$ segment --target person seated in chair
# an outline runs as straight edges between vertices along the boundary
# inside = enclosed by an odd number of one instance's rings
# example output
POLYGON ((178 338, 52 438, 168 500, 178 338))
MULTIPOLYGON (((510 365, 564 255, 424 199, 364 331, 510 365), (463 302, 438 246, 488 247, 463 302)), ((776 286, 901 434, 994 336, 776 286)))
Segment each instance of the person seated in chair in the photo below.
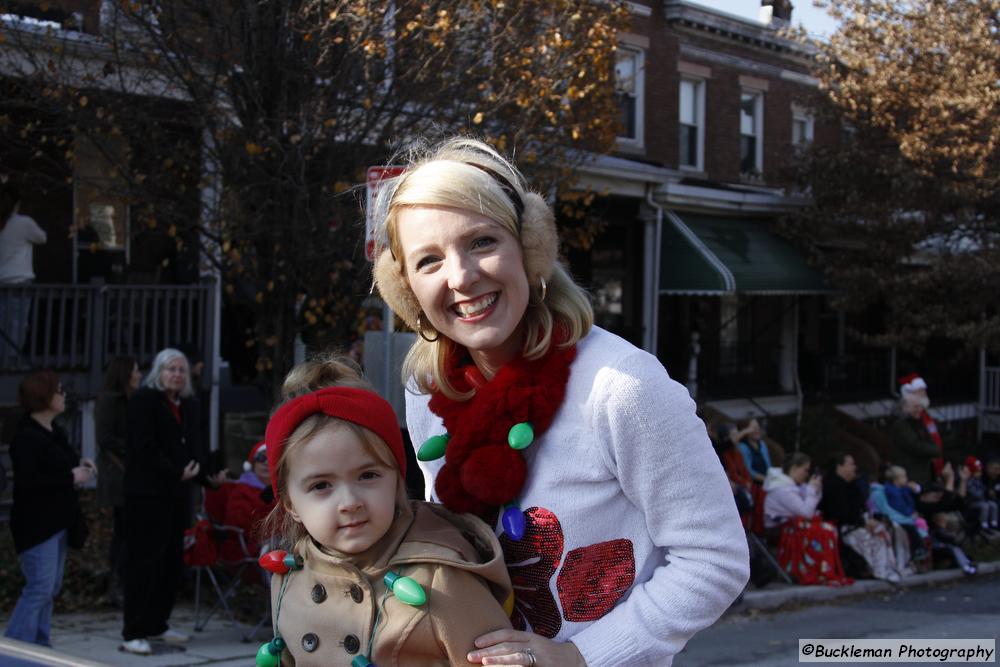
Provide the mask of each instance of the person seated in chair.
POLYGON ((260 543, 264 538, 259 531, 259 525, 275 506, 275 502, 271 485, 265 443, 261 441, 254 445, 243 465, 245 471, 236 482, 232 484, 227 497, 223 520, 224 524, 242 529, 247 552, 244 554, 238 540, 228 540, 224 543, 222 554, 224 560, 240 560, 247 555, 256 556, 260 550, 260 543))
POLYGON ((822 498, 819 507, 825 518, 837 524, 843 545, 862 557, 875 578, 896 582, 900 580, 900 573, 896 568, 891 547, 892 541, 885 526, 867 515, 864 495, 857 482, 857 466, 851 454, 840 452, 834 455, 830 472, 824 477, 822 498))
POLYGON ((767 493, 764 510, 766 527, 770 529, 781 525, 785 520, 795 517, 813 517, 822 496, 822 478, 817 474, 810 476, 811 459, 805 453, 797 452, 785 458, 781 468, 773 467, 769 469, 763 488, 767 493))
MULTIPOLYGON (((968 557, 958 544, 956 529, 951 525, 953 518, 957 513, 952 510, 956 502, 954 492, 954 473, 951 464, 947 462, 942 471, 945 486, 941 489, 935 484, 929 484, 926 489, 908 480, 907 471, 899 466, 890 467, 887 472, 886 497, 890 505, 896 510, 905 515, 916 515, 917 511, 927 517, 934 551, 948 552, 965 574, 972 575, 977 572, 977 567, 968 557)), ((911 541, 915 538, 911 535, 911 541)))
POLYGON ((780 527, 780 541, 778 547, 778 560, 782 567, 801 584, 816 584, 841 585, 853 583, 844 575, 839 553, 839 538, 836 527, 815 514, 822 495, 822 477, 817 474, 810 475, 811 460, 805 453, 797 452, 786 457, 781 468, 770 468, 763 488, 767 493, 764 506, 765 524, 769 530, 780 527))

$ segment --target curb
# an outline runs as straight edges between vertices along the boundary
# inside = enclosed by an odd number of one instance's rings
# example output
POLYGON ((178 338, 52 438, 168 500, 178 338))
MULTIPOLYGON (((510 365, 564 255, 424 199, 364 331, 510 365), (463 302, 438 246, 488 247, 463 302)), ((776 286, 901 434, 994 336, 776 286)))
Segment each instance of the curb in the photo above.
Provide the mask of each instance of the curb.
POLYGON ((832 587, 815 585, 811 586, 790 586, 778 589, 746 591, 741 602, 733 605, 727 613, 740 613, 752 610, 775 610, 793 603, 819 602, 845 597, 895 591, 902 589, 920 587, 962 579, 973 579, 977 576, 1000 572, 1000 561, 978 563, 978 574, 970 577, 957 568, 933 571, 904 577, 898 584, 880 580, 856 580, 853 585, 832 587))

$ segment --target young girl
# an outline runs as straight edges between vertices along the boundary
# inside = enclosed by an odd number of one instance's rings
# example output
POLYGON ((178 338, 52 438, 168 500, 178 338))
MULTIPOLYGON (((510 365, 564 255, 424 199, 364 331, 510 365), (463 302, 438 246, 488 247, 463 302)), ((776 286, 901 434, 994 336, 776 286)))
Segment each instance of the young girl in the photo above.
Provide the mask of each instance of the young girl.
POLYGON ((275 639, 259 648, 257 665, 284 665, 336 667, 466 665, 475 638, 487 632, 511 627, 504 604, 513 605, 512 589, 497 538, 485 524, 470 515, 455 515, 434 504, 408 501, 404 485, 406 459, 397 419, 390 405, 373 391, 350 361, 339 357, 302 363, 289 374, 282 389, 286 400, 270 418, 265 439, 272 484, 278 503, 269 520, 290 546, 289 551, 269 552, 260 563, 272 572, 272 604, 275 639))

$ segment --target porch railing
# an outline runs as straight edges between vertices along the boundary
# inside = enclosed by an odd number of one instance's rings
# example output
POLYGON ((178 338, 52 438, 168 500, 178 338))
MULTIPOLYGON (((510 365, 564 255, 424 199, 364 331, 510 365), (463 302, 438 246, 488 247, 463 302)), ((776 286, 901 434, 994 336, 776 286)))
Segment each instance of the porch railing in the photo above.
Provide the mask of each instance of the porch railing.
POLYGON ((97 282, 88 285, 52 284, 0 286, 0 374, 22 373, 39 368, 50 368, 60 372, 74 372, 86 376, 89 390, 96 390, 107 361, 117 355, 134 355, 141 365, 149 363, 158 350, 171 345, 190 342, 207 353, 213 329, 214 293, 211 284, 183 285, 110 285, 97 282))
POLYGON ((984 376, 982 392, 982 409, 988 411, 1000 411, 1000 367, 986 367, 984 370, 984 376))

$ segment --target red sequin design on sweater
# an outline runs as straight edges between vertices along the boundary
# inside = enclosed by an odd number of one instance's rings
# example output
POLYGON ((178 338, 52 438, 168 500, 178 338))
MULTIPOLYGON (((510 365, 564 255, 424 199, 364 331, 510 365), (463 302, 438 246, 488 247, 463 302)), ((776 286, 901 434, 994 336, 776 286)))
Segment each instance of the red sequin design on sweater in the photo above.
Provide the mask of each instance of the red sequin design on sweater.
POLYGON ((610 611, 628 591, 635 579, 635 565, 632 542, 626 539, 616 539, 572 550, 568 553, 557 580, 557 588, 565 618, 570 621, 592 621, 600 618, 610 611))
POLYGON ((563 562, 564 537, 560 522, 554 513, 544 508, 532 507, 526 511, 526 531, 522 540, 516 542, 503 533, 499 538, 515 593, 515 608, 512 618, 513 627, 522 630, 529 629, 537 634, 552 638, 560 631, 563 619, 576 622, 592 621, 603 617, 625 596, 635 580, 635 566, 633 546, 629 539, 617 539, 571 550, 563 562), (559 573, 556 583, 562 614, 551 592, 550 582, 557 569, 559 573))

